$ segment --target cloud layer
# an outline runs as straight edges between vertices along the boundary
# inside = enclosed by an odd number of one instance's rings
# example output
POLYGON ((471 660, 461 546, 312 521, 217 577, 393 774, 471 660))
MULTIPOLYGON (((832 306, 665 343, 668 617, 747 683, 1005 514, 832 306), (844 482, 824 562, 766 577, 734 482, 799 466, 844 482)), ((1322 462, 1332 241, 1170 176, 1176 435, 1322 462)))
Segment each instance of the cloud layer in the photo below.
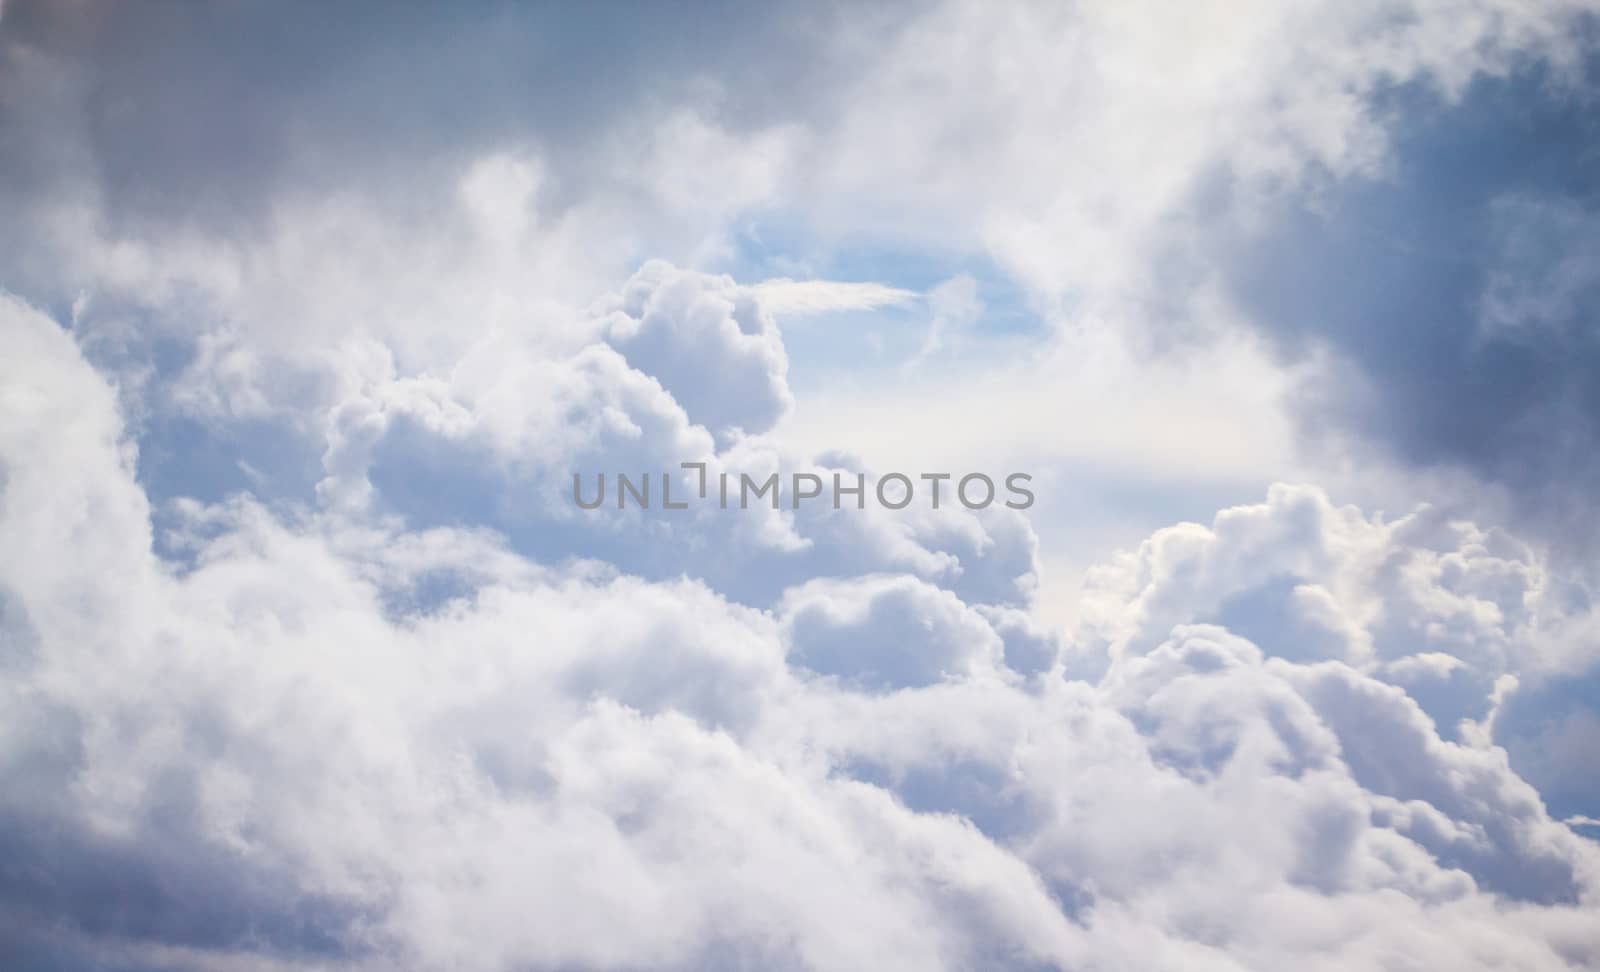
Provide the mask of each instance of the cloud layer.
POLYGON ((3 900, 16 955, 123 966, 249 967, 259 958, 314 967, 971 967, 997 962, 1026 967, 1492 966, 1578 968, 1600 956, 1592 918, 1600 854, 1558 821, 1481 732, 1441 732, 1397 683, 1454 677, 1442 654, 1470 671, 1455 690, 1469 694, 1509 668, 1530 671, 1561 660, 1519 655, 1540 571, 1517 546, 1420 514, 1391 524, 1369 520, 1307 488, 1277 488, 1265 504, 1224 512, 1211 528, 1174 527, 1100 575, 1084 628, 1064 650, 1013 617, 907 576, 817 581, 794 588, 769 612, 738 606, 696 580, 641 581, 589 562, 542 568, 478 530, 398 530, 331 512, 286 518, 249 499, 180 506, 168 543, 188 553, 182 568, 154 558, 149 514, 110 388, 55 323, 14 300, 5 307, 6 374, 4 549, 36 552, 6 561, 5 831, 13 836, 3 900), (1279 601, 1248 639, 1224 627, 1231 606, 1252 598, 1279 601), (1101 657, 1103 675, 1090 683, 1061 677, 1085 656, 1101 657), (406 599, 439 575, 455 580, 453 596, 406 599))
POLYGON ((1591 9, 1580 3, 1390 2, 1187 9, 1157 4, 621 7, 615 15, 484 3, 454 19, 416 9, 8 3, 0 9, 0 875, 0 965, 49 969, 1582 969, 1600 965, 1594 525, 1594 423, 1591 9), (1037 472, 1038 507, 577 509, 571 475, 689 473, 876 478, 925 450, 924 472, 1037 472), (1067 560, 1083 576, 1067 597, 1046 575, 1067 560))

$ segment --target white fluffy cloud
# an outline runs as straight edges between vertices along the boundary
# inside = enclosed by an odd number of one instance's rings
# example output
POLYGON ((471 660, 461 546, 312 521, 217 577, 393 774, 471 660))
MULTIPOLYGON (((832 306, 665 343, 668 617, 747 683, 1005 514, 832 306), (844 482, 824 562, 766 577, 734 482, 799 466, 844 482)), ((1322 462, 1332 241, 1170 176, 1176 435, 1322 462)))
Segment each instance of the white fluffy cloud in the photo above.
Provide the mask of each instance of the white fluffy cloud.
POLYGON ((180 568, 152 556, 150 511, 133 475, 113 392, 55 323, 13 300, 5 308, 5 387, 3 536, 5 600, 7 691, 0 805, 14 842, 0 900, 21 952, 122 965, 371 968, 639 967, 966 968, 990 965, 1234 969, 1269 965, 1578 968, 1600 957, 1592 915, 1600 874, 1595 848, 1547 815, 1535 792, 1485 740, 1449 741, 1386 675, 1388 631, 1435 632, 1468 659, 1534 664, 1509 646, 1518 618, 1497 613, 1538 568, 1461 525, 1371 521, 1308 490, 1280 488, 1262 506, 1223 513, 1214 527, 1167 530, 1102 579, 1078 652, 1100 637, 1114 646, 1102 679, 1069 681, 1018 617, 904 575, 811 582, 792 588, 773 612, 737 606, 694 580, 645 582, 596 564, 541 568, 487 534, 448 529, 411 533, 330 512, 285 517, 244 498, 216 508, 184 503, 172 543, 190 553, 180 568), (1289 627, 1253 628, 1258 645, 1214 624, 1216 605, 1286 571, 1301 581, 1279 592, 1295 622, 1333 630, 1310 655, 1289 627), (441 572, 456 580, 456 595, 409 606, 403 593, 441 572))
POLYGON ((739 288, 729 278, 709 286, 703 278, 679 273, 669 265, 657 262, 646 265, 632 278, 606 317, 606 337, 638 368, 656 378, 696 423, 716 433, 761 433, 771 429, 793 404, 786 381, 787 360, 776 326, 755 295, 739 288))

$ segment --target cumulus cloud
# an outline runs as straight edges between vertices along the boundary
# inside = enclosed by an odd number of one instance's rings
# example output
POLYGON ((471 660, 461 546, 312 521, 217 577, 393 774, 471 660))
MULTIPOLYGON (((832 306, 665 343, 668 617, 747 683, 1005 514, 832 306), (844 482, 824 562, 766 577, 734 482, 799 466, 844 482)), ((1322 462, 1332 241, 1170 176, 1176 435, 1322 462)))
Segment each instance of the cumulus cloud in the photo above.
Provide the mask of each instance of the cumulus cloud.
POLYGON ((770 430, 793 404, 786 381, 787 361, 777 328, 754 294, 738 289, 730 278, 708 286, 704 278, 680 274, 663 262, 647 264, 632 278, 605 319, 607 339, 625 355, 635 367, 655 377, 696 423, 717 434, 758 433, 770 430), (706 381, 708 371, 716 380, 706 381))
POLYGON ((4 384, 4 548, 35 553, 4 559, 7 683, 3 811, 14 854, 1 898, 18 955, 132 967, 508 967, 1029 967, 1245 968, 1265 963, 1581 967, 1600 955, 1592 923, 1597 851, 1549 815, 1497 748, 1444 738, 1407 694, 1382 680, 1383 639, 1339 657, 1300 658, 1287 631, 1257 629, 1250 640, 1208 621, 1214 606, 1282 566, 1326 585, 1353 630, 1385 596, 1413 611, 1412 627, 1505 634, 1486 606, 1514 574, 1450 527, 1373 522, 1308 490, 1280 489, 1263 506, 1226 513, 1209 532, 1177 527, 1113 570, 1134 586, 1102 583, 1101 620, 1073 637, 1121 639, 1097 682, 1067 680, 1059 667, 1009 665, 1018 620, 903 575, 800 584, 771 612, 737 606, 695 580, 646 582, 593 563, 544 568, 469 530, 410 532, 327 513, 286 517, 249 500, 185 507, 177 538, 192 554, 178 570, 150 553, 151 512, 135 480, 114 393, 55 323, 14 300, 7 307, 4 384), (419 604, 398 596, 435 573, 455 579, 455 595, 419 604))
POLYGON ((1142 654, 1161 642, 1175 622, 1196 617, 1221 623, 1294 662, 1338 661, 1404 688, 1426 708, 1448 736, 1464 721, 1488 716, 1499 679, 1506 674, 1565 672, 1588 655, 1588 608, 1573 599, 1583 588, 1552 569, 1527 546, 1500 531, 1487 531, 1428 508, 1395 519, 1369 518, 1353 507, 1336 507, 1319 488, 1274 486, 1266 503, 1223 510, 1210 526, 1184 524, 1159 531, 1119 563, 1098 568, 1090 579, 1083 610, 1095 640, 1086 649, 1116 657, 1142 654))
POLYGON ((722 276, 685 271, 657 261, 643 268, 568 329, 593 341, 571 350, 512 328, 493 328, 467 347, 446 373, 406 375, 382 346, 340 356, 326 381, 344 395, 324 405, 325 442, 315 499, 326 509, 402 516, 414 526, 458 524, 466 506, 475 524, 497 528, 522 552, 548 560, 600 557, 628 571, 659 578, 688 572, 744 603, 771 604, 787 586, 809 578, 851 576, 887 570, 908 571, 985 606, 1025 608, 1036 594, 1037 540, 1022 515, 1000 506, 971 511, 952 503, 893 511, 879 505, 841 510, 828 503, 759 502, 735 516, 718 508, 719 482, 802 475, 874 486, 878 473, 848 455, 809 455, 778 438, 758 435, 791 405, 782 337, 756 294, 722 276), (655 514, 616 507, 618 473, 657 483, 655 514), (670 474, 678 500, 697 494, 701 477, 680 464, 702 462, 710 503, 662 517, 660 477, 670 474), (583 512, 573 500, 575 475, 589 497, 602 474, 612 484, 605 510, 583 512))
POLYGON ((1285 410, 1375 442, 1404 464, 1446 464, 1535 498, 1587 483, 1592 218, 1578 194, 1582 154, 1548 170, 1588 109, 1526 79, 1576 84, 1585 8, 1577 4, 1244 5, 1219 14, 1148 5, 709 8, 591 22, 572 12, 484 7, 450 24, 417 12, 235 6, 212 12, 11 2, 0 20, 1 282, 0 490, 0 957, 20 967, 130 969, 904 969, 1591 968, 1600 962, 1600 852, 1583 827, 1596 817, 1593 578, 1516 533, 1463 516, 1461 496, 1387 515, 1336 503, 1317 485, 1265 485, 1288 463, 1285 410), (567 495, 573 473, 839 474, 866 478, 938 444, 941 459, 1045 456, 1131 470, 1143 490, 1248 480, 1255 501, 1161 529, 1090 569, 1067 626, 1041 620, 1041 537, 1012 509, 578 510, 567 495), (912 367, 802 375, 785 316, 912 307, 931 312, 912 367), (1434 178, 1462 131, 1408 126, 1423 108, 1460 120, 1507 90, 1495 133, 1526 104, 1545 105, 1549 131, 1455 181, 1434 178), (1361 279, 1390 208, 1427 232, 1397 241, 1361 279), (1038 333, 985 344, 988 314, 1029 318, 1038 333), (840 451, 845 426, 887 445, 861 457, 840 451), (1469 251, 1442 261, 1425 244, 1458 230, 1469 251), (814 437, 793 434, 807 407, 833 410, 814 437), (1032 360, 987 371, 1000 346, 1032 360))
POLYGON ((952 595, 910 578, 865 578, 846 581, 814 581, 788 591, 779 611, 792 663, 807 670, 838 677, 845 683, 879 689, 931 685, 947 678, 969 677, 976 672, 993 669, 1003 649, 999 638, 983 617, 952 595))

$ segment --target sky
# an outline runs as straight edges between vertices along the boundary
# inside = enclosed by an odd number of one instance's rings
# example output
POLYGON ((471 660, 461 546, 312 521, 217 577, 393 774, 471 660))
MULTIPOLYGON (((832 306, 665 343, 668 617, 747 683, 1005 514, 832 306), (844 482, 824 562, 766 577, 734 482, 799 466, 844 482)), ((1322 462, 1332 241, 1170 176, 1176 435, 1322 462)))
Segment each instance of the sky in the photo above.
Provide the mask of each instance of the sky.
POLYGON ((1600 964, 1600 136, 1600 8, 1572 0, 1475 0, 514 4, 0 1, 0 966, 27 972, 762 970, 1577 970, 1600 964), (781 501, 716 504, 717 482, 774 476, 781 501), (651 479, 655 503, 615 505, 618 474, 651 479), (961 502, 958 483, 980 473, 999 486, 994 503, 961 502), (605 475, 613 491, 598 509, 573 500, 605 475), (950 474, 937 506, 922 475, 950 474))

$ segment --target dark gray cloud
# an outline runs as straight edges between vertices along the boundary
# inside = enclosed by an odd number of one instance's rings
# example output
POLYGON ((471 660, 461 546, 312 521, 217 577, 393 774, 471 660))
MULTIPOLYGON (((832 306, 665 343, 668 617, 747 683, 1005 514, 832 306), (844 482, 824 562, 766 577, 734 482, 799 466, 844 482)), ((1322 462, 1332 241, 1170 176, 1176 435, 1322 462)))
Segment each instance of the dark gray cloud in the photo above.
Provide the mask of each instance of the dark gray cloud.
POLYGON ((1350 368, 1335 370, 1304 391, 1299 412, 1307 435, 1351 431, 1409 465, 1462 468, 1513 493, 1527 518, 1548 538, 1592 537, 1596 527, 1589 500, 1600 481, 1600 281, 1591 268, 1600 265, 1600 104, 1591 85, 1555 79, 1544 68, 1530 68, 1509 78, 1479 80, 1458 104, 1447 104, 1433 91, 1409 88, 1385 97, 1395 147, 1387 172, 1296 201, 1270 231, 1238 244, 1230 265, 1231 287, 1263 330, 1289 358, 1329 347, 1350 368))
MULTIPOLYGON (((588 154, 628 150, 617 134, 665 107, 696 99, 732 129, 825 112, 829 97, 858 69, 865 49, 840 41, 838 4, 614 3, 603 6, 485 2, 444 6, 411 3, 277 4, 248 0, 217 5, 12 2, 0 20, 0 182, 0 213, 14 219, 51 195, 84 201, 94 191, 113 233, 154 224, 242 234, 267 217, 284 194, 336 190, 379 194, 398 215, 419 183, 488 148, 535 147, 552 163, 546 201, 555 204, 581 189, 588 154)), ((853 15, 856 30, 881 35, 904 18, 886 9, 868 17, 853 15)), ((15 288, 18 269, 6 267, 7 282, 15 288)))

